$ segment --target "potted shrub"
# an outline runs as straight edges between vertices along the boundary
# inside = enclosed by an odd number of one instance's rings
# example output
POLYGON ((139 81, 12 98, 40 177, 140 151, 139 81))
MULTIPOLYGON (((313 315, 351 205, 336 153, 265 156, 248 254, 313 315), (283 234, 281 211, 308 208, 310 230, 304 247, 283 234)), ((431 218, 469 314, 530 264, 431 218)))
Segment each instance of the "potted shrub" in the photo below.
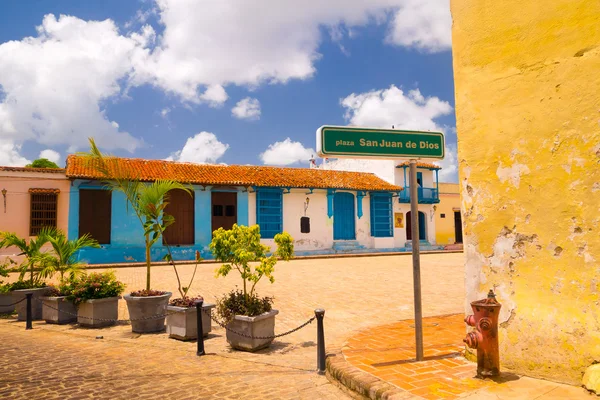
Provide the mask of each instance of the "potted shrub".
MULTIPOLYGON (((191 190, 178 182, 167 180, 161 180, 149 183, 142 182, 134 177, 134 173, 123 169, 116 158, 102 154, 95 144, 94 140, 90 138, 90 152, 85 154, 89 165, 104 176, 106 185, 109 189, 122 192, 125 196, 128 204, 134 212, 144 229, 146 273, 146 288, 134 291, 128 295, 124 296, 132 323, 132 332, 144 333, 162 331, 165 327, 165 318, 149 318, 156 315, 165 314, 168 301, 173 293, 164 291, 151 289, 151 248, 161 237, 166 228, 174 223, 174 217, 163 213, 168 203, 168 195, 171 190, 180 189, 192 194, 191 190)), ((171 263, 177 273, 175 263, 171 263)))
MULTIPOLYGON (((274 240, 277 246, 276 252, 269 256, 270 248, 260 243, 260 229, 258 225, 250 227, 234 224, 232 230, 225 230, 221 228, 214 232, 210 248, 214 255, 215 259, 224 263, 216 272, 217 276, 226 276, 234 269, 238 271, 243 283, 243 291, 233 291, 226 295, 217 302, 217 314, 226 321, 229 329, 252 336, 274 336, 275 318, 279 311, 272 309, 273 297, 259 297, 255 292, 255 286, 265 276, 272 284, 274 281, 273 272, 278 259, 289 260, 293 257, 293 238, 286 232, 275 235, 274 240)), ((227 330, 226 335, 228 343, 235 349, 250 351, 255 351, 269 346, 273 339, 250 339, 227 330)))
POLYGON ((85 327, 96 328, 113 325, 118 317, 118 301, 126 286, 117 280, 114 272, 108 271, 103 273, 92 273, 88 275, 84 275, 73 282, 71 291, 67 299, 74 302, 78 307, 77 318, 79 325, 85 327))
POLYGON ((42 313, 42 317, 47 323, 60 324, 65 324, 77 321, 77 308, 73 300, 69 300, 68 297, 71 293, 73 289, 73 281, 69 280, 64 280, 57 286, 50 286, 45 295, 41 299, 43 304, 42 313))
MULTIPOLYGON (((167 246, 168 252, 164 259, 169 262, 174 266, 178 284, 178 290, 181 297, 170 300, 167 308, 166 327, 170 338, 181 340, 192 340, 197 339, 198 335, 197 328, 197 316, 196 303, 203 300, 202 296, 192 297, 188 297, 188 292, 196 274, 198 264, 202 259, 199 252, 196 250, 196 261, 193 273, 189 283, 187 287, 182 287, 180 278, 172 258, 170 246, 167 246)), ((211 330, 211 314, 215 304, 203 303, 202 310, 205 313, 202 320, 203 336, 206 337, 211 330)))
POLYGON ((48 323, 66 324, 77 320, 77 309, 73 301, 67 299, 72 290, 73 281, 82 274, 86 264, 76 261, 76 252, 85 247, 92 247, 99 248, 99 243, 88 234, 86 234, 75 240, 68 240, 64 232, 57 230, 48 240, 52 247, 52 252, 43 253, 36 257, 45 264, 50 274, 59 273, 59 285, 56 287, 51 287, 44 297, 41 298, 43 303, 42 316, 44 320, 48 323))
MULTIPOLYGON (((169 314, 166 320, 167 328, 167 332, 170 338, 181 340, 194 340, 198 338, 197 325, 197 314, 196 303, 204 299, 199 296, 197 297, 183 297, 171 300, 167 309, 169 314)), ((203 303, 202 308, 202 323, 203 337, 207 337, 211 329, 211 320, 210 316, 215 304, 203 303)))
MULTIPOLYGON (((42 302, 40 299, 48 289, 45 280, 52 273, 52 269, 46 264, 46 260, 42 255, 42 246, 48 242, 50 237, 56 233, 56 228, 44 228, 38 233, 38 237, 28 240, 18 237, 15 233, 7 232, 0 232, 0 248, 10 247, 15 246, 22 252, 18 254, 25 257, 24 261, 17 268, 20 273, 18 282, 11 284, 12 298, 12 302, 17 302, 25 298, 28 293, 33 293, 32 310, 32 319, 37 320, 42 319, 42 302), (28 275, 28 279, 24 278, 28 275)), ((18 320, 26 320, 26 301, 22 301, 15 306, 18 313, 18 320)))

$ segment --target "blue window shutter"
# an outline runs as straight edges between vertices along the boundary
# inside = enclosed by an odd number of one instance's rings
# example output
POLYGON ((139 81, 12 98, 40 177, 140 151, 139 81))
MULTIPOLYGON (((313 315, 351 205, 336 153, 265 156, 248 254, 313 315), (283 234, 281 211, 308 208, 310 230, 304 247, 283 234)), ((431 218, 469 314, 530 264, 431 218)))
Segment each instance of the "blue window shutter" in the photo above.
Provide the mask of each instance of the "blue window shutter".
POLYGON ((257 222, 260 227, 261 238, 273 239, 276 234, 283 232, 283 221, 282 202, 283 198, 281 189, 258 189, 256 193, 256 208, 257 222))
POLYGON ((390 193, 371 193, 370 198, 371 235, 373 237, 393 237, 393 218, 392 197, 390 193))

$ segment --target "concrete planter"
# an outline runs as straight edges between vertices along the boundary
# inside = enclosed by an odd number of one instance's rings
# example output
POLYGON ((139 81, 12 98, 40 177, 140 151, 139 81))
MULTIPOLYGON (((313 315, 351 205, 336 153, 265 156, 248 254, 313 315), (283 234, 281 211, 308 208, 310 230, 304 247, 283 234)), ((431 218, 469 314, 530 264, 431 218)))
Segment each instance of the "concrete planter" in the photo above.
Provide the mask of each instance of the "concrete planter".
POLYGON ((66 296, 62 296, 58 297, 40 297, 43 303, 42 316, 46 323, 61 324, 65 324, 77 321, 77 308, 72 301, 67 300, 66 296))
POLYGON ((12 305, 7 305, 14 303, 12 292, 7 292, 9 293, 0 293, 0 313, 6 313, 10 314, 14 312, 16 306, 12 305))
MULTIPOLYGON (((234 320, 227 325, 231 330, 252 336, 274 336, 275 317, 278 313, 278 310, 270 310, 272 311, 253 317, 235 315, 234 320)), ((265 348, 269 346, 273 339, 252 339, 241 336, 228 330, 226 332, 227 342, 234 348, 240 350, 253 352, 265 348)))
POLYGON ((145 320, 140 320, 140 319, 157 315, 166 314, 166 308, 169 300, 172 294, 170 291, 165 294, 160 296, 144 297, 134 297, 129 295, 125 295, 124 298, 126 300, 132 327, 132 331, 138 333, 146 333, 163 331, 165 328, 165 317, 145 320))
POLYGON ((87 300, 79 304, 77 315, 77 321, 81 327, 98 328, 114 325, 116 320, 118 319, 118 302, 121 296, 115 296, 115 297, 87 300))
MULTIPOLYGON (((195 307, 185 308, 187 307, 167 306, 167 311, 169 314, 166 318, 167 332, 170 338, 181 340, 192 340, 197 339, 197 311, 195 307)), ((211 304, 203 303, 202 309, 202 324, 203 336, 206 337, 211 330, 211 321, 210 316, 215 305, 211 304)))
MULTIPOLYGON (((42 304, 41 297, 45 296, 49 288, 45 287, 44 288, 26 289, 16 290, 12 292, 13 296, 13 302, 17 302, 26 297, 26 294, 31 293, 33 294, 32 299, 32 320, 42 320, 42 304)), ((18 314, 17 320, 22 321, 26 320, 27 305, 27 301, 25 300, 15 306, 16 310, 18 314)))

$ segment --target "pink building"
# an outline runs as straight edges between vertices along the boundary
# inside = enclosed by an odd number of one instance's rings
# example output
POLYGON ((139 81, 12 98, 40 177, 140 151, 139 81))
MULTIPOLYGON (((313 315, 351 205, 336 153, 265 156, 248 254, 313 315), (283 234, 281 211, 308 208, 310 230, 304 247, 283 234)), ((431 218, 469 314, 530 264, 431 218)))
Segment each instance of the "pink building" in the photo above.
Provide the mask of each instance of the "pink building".
MULTIPOLYGON (((66 177, 64 169, 54 169, 15 167, 0 167, 0 231, 7 231, 16 233, 19 237, 28 238, 36 236, 42 226, 55 226, 66 233, 68 229, 68 218, 69 194, 71 183, 66 177)), ((19 252, 14 248, 0 249, 0 262, 7 256, 16 256, 19 252)))

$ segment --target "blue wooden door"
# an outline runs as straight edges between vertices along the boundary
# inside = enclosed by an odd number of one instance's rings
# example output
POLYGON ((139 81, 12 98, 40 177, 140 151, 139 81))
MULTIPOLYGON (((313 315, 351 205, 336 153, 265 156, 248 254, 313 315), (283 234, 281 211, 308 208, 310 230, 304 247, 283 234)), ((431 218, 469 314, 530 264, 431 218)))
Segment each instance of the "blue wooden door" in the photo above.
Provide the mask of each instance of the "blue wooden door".
POLYGON ((355 235, 354 200, 354 195, 351 193, 335 193, 334 198, 334 240, 355 240, 355 235))

